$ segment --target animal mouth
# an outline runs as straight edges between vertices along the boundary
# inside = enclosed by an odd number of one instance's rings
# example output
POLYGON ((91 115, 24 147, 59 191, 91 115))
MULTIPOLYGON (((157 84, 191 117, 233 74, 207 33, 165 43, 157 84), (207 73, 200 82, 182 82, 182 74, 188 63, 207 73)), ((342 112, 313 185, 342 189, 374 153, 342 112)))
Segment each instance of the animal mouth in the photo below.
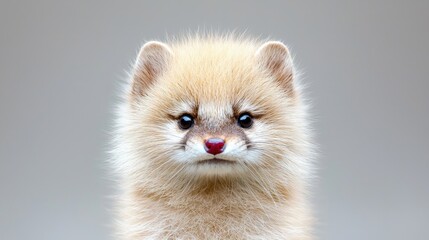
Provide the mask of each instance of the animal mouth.
POLYGON ((198 164, 233 164, 236 162, 234 161, 228 160, 217 158, 211 158, 213 159, 209 159, 203 160, 198 162, 198 164))

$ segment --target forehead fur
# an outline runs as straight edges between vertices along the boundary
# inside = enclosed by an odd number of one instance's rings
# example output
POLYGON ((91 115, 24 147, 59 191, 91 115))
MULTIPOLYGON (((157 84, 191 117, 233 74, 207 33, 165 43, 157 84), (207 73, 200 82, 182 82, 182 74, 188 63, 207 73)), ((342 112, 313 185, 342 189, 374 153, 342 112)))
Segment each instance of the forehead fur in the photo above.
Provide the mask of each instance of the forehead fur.
POLYGON ((275 82, 270 75, 265 73, 258 63, 256 57, 256 52, 263 43, 255 40, 230 37, 193 37, 177 42, 167 43, 171 48, 173 55, 169 66, 154 85, 150 94, 152 99, 165 100, 166 107, 171 103, 183 102, 190 105, 198 105, 203 108, 212 105, 229 107, 234 105, 251 109, 255 105, 259 107, 272 107, 272 102, 285 102, 284 92, 275 82))

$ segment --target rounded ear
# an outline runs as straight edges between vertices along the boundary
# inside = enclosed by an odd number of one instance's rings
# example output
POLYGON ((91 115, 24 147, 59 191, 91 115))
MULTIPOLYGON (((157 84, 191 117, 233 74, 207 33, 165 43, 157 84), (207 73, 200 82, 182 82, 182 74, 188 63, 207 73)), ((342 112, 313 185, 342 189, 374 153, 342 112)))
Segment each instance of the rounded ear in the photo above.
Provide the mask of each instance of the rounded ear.
POLYGON ((293 80, 294 82, 294 72, 292 60, 288 48, 282 43, 278 41, 268 41, 259 48, 256 53, 258 63, 266 70, 268 71, 268 74, 272 75, 279 84, 281 86, 285 89, 288 94, 293 95, 294 91, 293 80))
POLYGON ((141 49, 138 55, 134 68, 132 79, 132 96, 144 96, 147 89, 166 69, 170 61, 172 54, 170 47, 163 43, 155 41, 150 41, 145 44, 141 49))

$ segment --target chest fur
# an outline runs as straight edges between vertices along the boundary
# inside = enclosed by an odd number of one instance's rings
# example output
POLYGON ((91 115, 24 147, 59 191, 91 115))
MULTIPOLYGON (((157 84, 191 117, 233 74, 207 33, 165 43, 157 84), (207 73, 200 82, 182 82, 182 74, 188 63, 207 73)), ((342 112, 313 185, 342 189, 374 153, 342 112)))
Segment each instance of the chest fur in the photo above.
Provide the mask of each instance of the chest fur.
POLYGON ((303 236, 300 238, 294 238, 295 233, 303 227, 299 219, 300 214, 298 208, 294 207, 286 196, 274 198, 262 192, 247 193, 243 192, 223 192, 191 195, 184 196, 180 194, 173 196, 158 195, 145 192, 134 193, 129 200, 127 209, 128 229, 133 229, 132 236, 125 239, 307 239, 303 236))

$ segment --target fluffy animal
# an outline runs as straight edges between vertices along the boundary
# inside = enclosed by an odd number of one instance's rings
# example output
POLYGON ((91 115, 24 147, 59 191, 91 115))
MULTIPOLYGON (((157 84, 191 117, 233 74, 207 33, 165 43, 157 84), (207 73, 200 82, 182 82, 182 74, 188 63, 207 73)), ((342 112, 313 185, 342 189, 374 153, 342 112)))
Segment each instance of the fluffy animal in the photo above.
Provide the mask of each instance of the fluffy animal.
POLYGON ((312 175, 311 140, 304 102, 288 48, 279 41, 261 41, 242 36, 222 35, 197 35, 165 43, 155 41, 147 42, 141 49, 131 72, 130 77, 118 115, 113 154, 113 166, 118 174, 119 187, 117 233, 122 240, 150 239, 311 239, 312 217, 308 202, 308 188, 312 175))

